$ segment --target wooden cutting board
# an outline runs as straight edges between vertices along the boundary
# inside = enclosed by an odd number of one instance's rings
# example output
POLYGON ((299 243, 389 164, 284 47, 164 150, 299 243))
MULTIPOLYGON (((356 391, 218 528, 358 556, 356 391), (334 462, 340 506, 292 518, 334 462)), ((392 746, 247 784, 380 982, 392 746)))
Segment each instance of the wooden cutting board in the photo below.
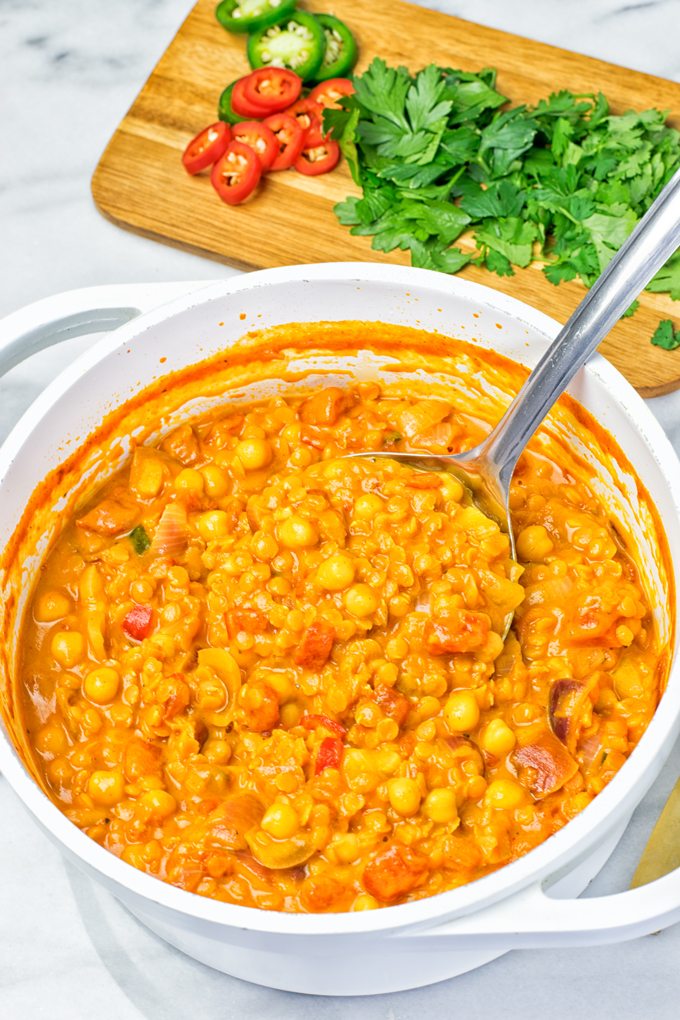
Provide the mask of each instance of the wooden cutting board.
MULTIPOLYGON (((153 71, 104 152, 92 180, 93 198, 101 211, 121 226, 242 268, 266 267, 322 261, 367 260, 408 263, 405 253, 384 254, 372 251, 369 238, 353 237, 336 220, 331 206, 347 195, 358 193, 345 167, 313 179, 291 171, 270 175, 256 199, 237 209, 220 203, 206 176, 190 179, 181 166, 180 155, 190 138, 214 119, 221 89, 248 70, 244 38, 227 34, 214 19, 215 0, 199 0, 153 71)), ((394 0, 372 3, 362 0, 305 0, 304 7, 313 11, 331 10, 350 25, 360 45, 360 71, 377 55, 415 70, 431 62, 473 71, 489 65, 498 68, 498 89, 515 102, 533 103, 562 87, 578 92, 604 91, 615 112, 653 107, 671 111, 671 123, 680 128, 680 85, 394 0)), ((601 347, 603 352, 645 396, 660 394, 680 387, 680 351, 667 352, 652 346, 648 340, 661 318, 680 319, 680 305, 665 295, 645 294, 636 316, 620 322, 601 347)), ((577 282, 552 286, 536 265, 504 279, 476 267, 466 267, 461 275, 513 295, 565 322, 584 292, 577 282)))

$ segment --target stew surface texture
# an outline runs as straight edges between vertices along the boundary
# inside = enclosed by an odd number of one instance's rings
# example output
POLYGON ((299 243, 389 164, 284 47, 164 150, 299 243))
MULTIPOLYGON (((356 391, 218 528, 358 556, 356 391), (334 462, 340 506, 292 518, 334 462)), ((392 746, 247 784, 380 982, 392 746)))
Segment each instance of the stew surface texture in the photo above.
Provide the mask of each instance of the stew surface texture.
POLYGON ((508 538, 473 504, 461 483, 447 474, 413 470, 393 460, 342 459, 347 452, 375 449, 460 451, 477 442, 487 426, 441 398, 391 382, 356 381, 240 404, 173 430, 156 445, 138 445, 129 462, 72 517, 46 559, 24 624, 20 694, 22 719, 42 782, 62 812, 93 839, 137 868, 188 891, 242 905, 302 912, 364 910, 426 897, 474 880, 532 850, 586 806, 624 764, 655 711, 664 678, 651 612, 633 561, 593 489, 540 452, 525 452, 515 476, 511 498, 520 566, 510 561, 508 538), (504 638, 504 620, 514 610, 513 628, 504 638))

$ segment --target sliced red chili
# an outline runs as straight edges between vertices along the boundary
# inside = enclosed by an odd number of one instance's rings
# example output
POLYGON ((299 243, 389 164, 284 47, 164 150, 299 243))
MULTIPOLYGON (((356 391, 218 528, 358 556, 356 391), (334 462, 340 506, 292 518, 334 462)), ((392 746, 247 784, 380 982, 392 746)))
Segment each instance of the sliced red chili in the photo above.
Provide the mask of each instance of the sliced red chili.
POLYGON ((130 610, 125 617, 122 625, 123 629, 127 635, 135 640, 141 640, 147 637, 150 633, 152 628, 153 610, 149 606, 137 605, 130 610))
POLYGON ((262 171, 270 170, 279 152, 278 140, 268 125, 252 120, 240 123, 234 126, 232 133, 234 139, 251 147, 256 153, 260 161, 262 171))
POLYGON ((257 186, 261 177, 261 168, 260 161, 255 151, 249 146, 237 141, 232 141, 219 161, 215 164, 211 176, 211 183, 222 200, 231 205, 239 204, 249 197, 257 186))
POLYGON ((333 169, 338 163, 340 156, 340 151, 338 143, 331 139, 326 139, 319 143, 310 145, 306 143, 305 147, 295 163, 295 169, 306 175, 313 176, 325 173, 333 169))
POLYGON ((295 118, 305 133, 305 145, 315 144, 323 139, 322 118, 322 108, 316 103, 306 97, 299 100, 283 112, 295 118))
POLYGON ((229 126, 221 120, 204 129, 189 142, 182 156, 182 161, 187 172, 193 175, 198 173, 218 161, 225 151, 231 139, 231 132, 229 126))
POLYGON ((296 118, 282 111, 267 118, 263 123, 274 133, 278 146, 278 153, 270 167, 272 171, 287 169, 293 165, 301 153, 304 145, 305 133, 296 118))
MULTIPOLYGON (((299 98, 302 87, 302 79, 292 71, 281 67, 268 66, 258 68, 242 79, 243 87, 239 96, 249 104, 265 109, 269 115, 284 110, 299 98)), ((234 98, 234 108, 238 110, 234 98)))
POLYGON ((332 768, 339 769, 342 759, 344 750, 344 746, 341 740, 336 737, 326 737, 321 743, 318 750, 315 765, 315 773, 318 774, 328 767, 332 768))
POLYGON ((346 728, 336 721, 325 715, 321 714, 310 713, 302 716, 300 723, 303 727, 309 730, 313 730, 320 726, 324 727, 343 739, 346 735, 346 728))
POLYGON ((346 78, 333 78, 318 84, 310 93, 308 98, 323 108, 339 108, 339 101, 342 97, 351 95, 356 91, 351 80, 346 78))
POLYGON ((231 96, 231 103, 233 111, 242 117, 262 119, 272 112, 268 107, 248 100, 245 95, 245 77, 237 80, 234 84, 231 96))

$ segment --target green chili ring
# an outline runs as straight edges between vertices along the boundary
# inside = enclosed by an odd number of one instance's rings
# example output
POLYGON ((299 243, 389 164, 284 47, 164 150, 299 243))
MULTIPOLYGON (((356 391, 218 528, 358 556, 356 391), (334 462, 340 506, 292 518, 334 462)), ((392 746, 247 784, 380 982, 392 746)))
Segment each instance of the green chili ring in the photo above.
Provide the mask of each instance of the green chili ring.
POLYGON ((294 11, 298 0, 221 0, 217 7, 215 12, 217 20, 228 31, 234 33, 248 33, 268 27, 294 11))
POLYGON ((220 96, 218 103, 218 119, 230 124, 236 124, 247 120, 248 118, 241 116, 234 111, 232 103, 232 93, 236 80, 224 89, 220 96))
POLYGON ((284 67, 292 71, 304 80, 314 80, 323 61, 326 45, 326 37, 324 31, 316 17, 306 12, 297 11, 274 24, 249 36, 247 47, 247 56, 252 69, 269 66, 284 67))
POLYGON ((326 50, 322 64, 315 76, 315 80, 320 82, 339 77, 344 77, 350 74, 358 60, 358 49, 356 41, 352 33, 345 23, 333 15, 327 14, 318 14, 314 16, 320 24, 326 37, 326 50))

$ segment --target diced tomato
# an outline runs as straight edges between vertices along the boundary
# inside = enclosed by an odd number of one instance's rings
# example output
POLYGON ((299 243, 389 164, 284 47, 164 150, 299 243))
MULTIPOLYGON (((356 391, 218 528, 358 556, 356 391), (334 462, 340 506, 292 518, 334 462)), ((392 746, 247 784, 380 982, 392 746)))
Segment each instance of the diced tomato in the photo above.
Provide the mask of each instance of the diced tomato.
POLYGON ((560 789, 567 781, 573 777, 578 769, 578 764, 561 742, 552 732, 547 730, 534 739, 532 743, 519 747, 512 753, 511 760, 517 771, 520 782, 527 787, 535 799, 540 799, 560 789))
POLYGON ((271 168, 279 152, 278 140, 268 125, 254 120, 241 122, 233 127, 232 134, 234 139, 247 145, 255 151, 260 161, 262 171, 265 172, 271 168))
POLYGON ((115 499, 106 498, 85 515, 77 520, 77 525, 82 528, 96 533, 100 535, 113 536, 130 530, 138 520, 140 512, 138 507, 133 504, 125 504, 115 499))
POLYGON ((273 729, 279 721, 279 702, 277 693, 267 683, 251 681, 240 690, 239 703, 245 727, 256 732, 263 732, 273 729))
POLYGON ((312 730, 320 726, 325 727, 342 739, 346 736, 346 730, 344 726, 329 717, 322 714, 309 713, 302 716, 300 724, 307 729, 312 730))
POLYGON ((408 699, 401 693, 383 684, 378 684, 374 691, 374 698, 376 703, 387 717, 393 719, 401 727, 409 712, 411 705, 408 699))
POLYGON ((189 174, 194 175, 214 164, 224 153, 231 139, 231 132, 229 126, 222 121, 218 121, 203 130, 190 141, 182 156, 183 165, 189 174))
POLYGON ((333 386, 323 388, 303 402, 300 407, 300 417, 303 423, 310 425, 325 426, 334 425, 341 414, 351 406, 353 398, 347 390, 333 386))
POLYGON ((237 141, 232 141, 219 161, 215 164, 211 176, 211 182, 222 200, 231 205, 236 205, 241 203, 249 197, 255 189, 261 178, 261 164, 255 151, 249 146, 237 141))
POLYGON ((295 163, 295 168, 298 172, 310 176, 315 176, 331 171, 337 164, 340 157, 340 151, 338 143, 331 139, 322 140, 318 143, 310 143, 308 138, 305 143, 305 147, 295 163))
POLYGON ((273 171, 287 169, 292 166, 302 151, 304 145, 305 133, 296 118, 291 116, 285 112, 281 112, 267 118, 263 123, 274 133, 278 146, 278 152, 270 168, 273 171))
POLYGON ((132 737, 129 743, 124 746, 123 755, 123 768, 126 777, 131 783, 160 770, 162 763, 162 749, 140 739, 132 737))
POLYGON ((232 106, 237 113, 246 116, 254 116, 257 109, 265 109, 265 116, 284 110, 297 100, 300 95, 302 87, 302 79, 290 69, 271 66, 265 66, 255 70, 236 83, 232 95, 232 106))
POLYGON ((197 435, 192 426, 188 424, 182 424, 166 436, 161 445, 163 450, 186 466, 193 464, 200 455, 200 447, 197 435))
POLYGON ((488 614, 461 609, 453 609, 444 615, 427 621, 424 631, 424 638, 427 649, 431 654, 438 655, 457 653, 466 653, 478 649, 486 642, 490 629, 491 622, 488 614))
POLYGON ((333 643, 335 639, 335 631, 332 625, 321 619, 317 619, 303 633, 300 643, 293 653, 293 661, 298 665, 315 670, 319 670, 324 666, 331 654, 333 643))
POLYGON ((366 866, 363 877, 363 885, 369 893, 382 902, 389 903, 398 899, 418 886, 424 879, 428 870, 428 861, 426 857, 408 847, 396 843, 379 852, 366 866))
POLYGON ((350 79, 344 78, 333 78, 318 84, 310 93, 308 98, 323 108, 339 108, 339 104, 338 100, 345 96, 352 95, 355 91, 354 85, 350 79))
POLYGON ((318 750, 315 765, 315 773, 317 775, 327 768, 332 768, 339 769, 342 759, 344 750, 344 746, 341 740, 336 737, 326 737, 321 743, 318 750))
POLYGON ((171 719, 182 713, 189 704, 191 699, 191 691, 181 674, 173 674, 172 676, 162 679, 156 690, 156 697, 163 706, 163 716, 166 721, 171 719))
POLYGON ((122 625, 123 629, 127 635, 135 640, 141 640, 147 637, 150 633, 152 628, 153 610, 149 606, 137 605, 130 610, 125 617, 122 625))
POLYGON ((322 125, 322 108, 316 103, 306 97, 300 99, 283 112, 294 117, 305 133, 305 144, 312 144, 323 140, 322 125))
POLYGON ((229 636, 232 640, 240 633, 254 634, 263 633, 267 628, 268 622, 266 616, 257 609, 239 608, 235 608, 226 612, 225 617, 229 636))

